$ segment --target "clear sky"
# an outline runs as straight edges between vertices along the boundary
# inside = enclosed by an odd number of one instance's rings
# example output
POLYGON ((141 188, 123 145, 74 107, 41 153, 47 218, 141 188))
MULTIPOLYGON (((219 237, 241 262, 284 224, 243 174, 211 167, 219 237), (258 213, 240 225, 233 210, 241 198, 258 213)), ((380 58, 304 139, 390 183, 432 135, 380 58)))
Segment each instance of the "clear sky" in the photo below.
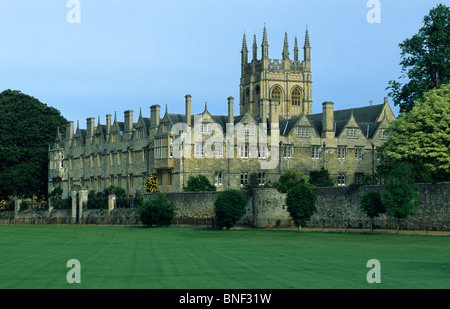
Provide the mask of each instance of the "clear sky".
MULTIPOLYGON (((133 110, 136 122, 141 107, 144 118, 150 116, 150 105, 161 104, 163 115, 166 104, 170 113, 185 113, 184 95, 192 94, 192 113, 201 113, 206 101, 211 114, 227 115, 227 96, 235 97, 235 115, 239 112, 239 88, 242 36, 246 33, 250 60, 252 56, 251 47, 254 33, 257 38, 259 59, 264 24, 267 28, 270 58, 281 59, 285 31, 288 35, 290 54, 293 58, 294 37, 298 38, 301 60, 306 27, 308 27, 312 49, 313 113, 320 113, 323 101, 334 101, 336 110, 369 105, 370 99, 376 104, 382 103, 389 80, 398 78, 401 72, 399 43, 417 33, 423 22, 423 17, 439 3, 449 5, 449 1, 419 0, 380 0, 380 23, 369 23, 367 17, 373 6, 367 7, 369 0, 291 0, 268 1, 264 0, 157 0, 78 0, 80 7, 79 15, 73 15, 72 6, 67 7, 69 0, 0 0, 0 91, 7 89, 20 90, 59 110, 69 120, 80 121, 80 127, 85 129, 87 117, 100 117, 104 125, 106 114, 117 112, 118 120, 123 121, 124 110, 133 110), (80 17, 80 23, 69 23, 68 17, 80 17)), ((399 109, 391 103, 395 114, 399 109)))

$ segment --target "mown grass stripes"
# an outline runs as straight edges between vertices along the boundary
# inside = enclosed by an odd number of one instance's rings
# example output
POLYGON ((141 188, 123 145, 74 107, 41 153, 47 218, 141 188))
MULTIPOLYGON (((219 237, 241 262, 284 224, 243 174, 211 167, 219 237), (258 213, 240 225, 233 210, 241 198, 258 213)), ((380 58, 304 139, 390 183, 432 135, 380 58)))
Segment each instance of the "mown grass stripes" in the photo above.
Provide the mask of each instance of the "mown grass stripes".
POLYGON ((307 232, 246 229, 220 231, 203 228, 177 227, 149 228, 118 226, 71 226, 30 225, 26 226, 0 226, 0 288, 85 288, 204 289, 258 289, 351 288, 419 288, 450 289, 450 237, 442 236, 341 233, 307 232), (78 259, 81 264, 81 284, 69 284, 66 280, 67 269, 66 264, 69 259, 78 259), (369 259, 378 259, 381 264, 381 284, 369 284, 366 280, 367 269, 366 264, 369 259))

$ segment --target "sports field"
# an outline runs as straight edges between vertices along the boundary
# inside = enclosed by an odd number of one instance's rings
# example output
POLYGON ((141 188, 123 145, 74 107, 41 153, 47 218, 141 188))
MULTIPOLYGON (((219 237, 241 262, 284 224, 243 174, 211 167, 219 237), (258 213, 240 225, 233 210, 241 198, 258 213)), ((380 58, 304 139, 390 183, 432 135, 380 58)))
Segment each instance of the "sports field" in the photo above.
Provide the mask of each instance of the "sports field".
POLYGON ((0 226, 0 288, 38 288, 42 289, 65 288, 95 288, 192 289, 316 289, 377 288, 404 289, 446 289, 450 288, 450 236, 439 236, 381 234, 306 232, 248 229, 225 230, 219 231, 205 228, 179 227, 150 228, 115 226, 60 226, 38 225, 16 226, 0 226), (66 278, 71 269, 66 262, 76 258, 80 264, 80 283, 69 284, 66 278), (371 258, 380 261, 379 276, 381 283, 367 283, 366 274, 373 269, 366 265, 371 258))

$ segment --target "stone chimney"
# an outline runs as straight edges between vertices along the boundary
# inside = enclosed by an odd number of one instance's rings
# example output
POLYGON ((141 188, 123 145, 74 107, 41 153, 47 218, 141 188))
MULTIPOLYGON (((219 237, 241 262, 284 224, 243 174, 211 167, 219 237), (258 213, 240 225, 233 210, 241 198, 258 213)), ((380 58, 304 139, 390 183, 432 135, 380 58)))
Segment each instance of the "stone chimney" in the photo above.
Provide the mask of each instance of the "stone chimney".
POLYGON ((159 126, 160 120, 160 105, 152 105, 150 108, 151 114, 150 127, 152 128, 156 128, 159 126))
POLYGON ((73 121, 69 121, 66 127, 66 139, 71 140, 73 139, 74 129, 74 123, 73 121))
POLYGON ((231 95, 229 98, 228 96, 228 123, 234 124, 234 99, 231 95))
POLYGON ((188 93, 185 97, 186 109, 186 122, 188 126, 191 126, 191 97, 193 97, 189 94, 188 93))
POLYGON ((132 130, 133 132, 133 112, 132 110, 128 110, 124 112, 124 118, 125 122, 124 123, 124 135, 128 137, 128 139, 131 135, 132 130))
POLYGON ((94 133, 95 122, 95 118, 91 117, 92 118, 87 118, 87 136, 88 138, 93 137, 94 133))
POLYGON ((334 104, 335 103, 327 101, 322 103, 323 108, 322 123, 322 138, 333 139, 335 135, 334 128, 334 112, 333 108, 334 104))
POLYGON ((112 117, 111 114, 107 114, 106 117, 106 135, 109 136, 111 132, 111 121, 112 117))

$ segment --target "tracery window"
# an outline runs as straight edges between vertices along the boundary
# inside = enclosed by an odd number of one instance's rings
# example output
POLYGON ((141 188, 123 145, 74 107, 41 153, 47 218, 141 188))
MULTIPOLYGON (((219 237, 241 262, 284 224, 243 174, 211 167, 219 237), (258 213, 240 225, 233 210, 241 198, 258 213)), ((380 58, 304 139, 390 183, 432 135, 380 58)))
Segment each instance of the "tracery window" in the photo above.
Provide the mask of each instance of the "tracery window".
POLYGON ((275 86, 272 90, 271 98, 274 100, 279 100, 277 101, 281 102, 281 88, 277 86, 275 86))
POLYGON ((299 106, 300 106, 301 102, 301 93, 299 88, 294 88, 294 90, 292 92, 292 105, 299 106))

